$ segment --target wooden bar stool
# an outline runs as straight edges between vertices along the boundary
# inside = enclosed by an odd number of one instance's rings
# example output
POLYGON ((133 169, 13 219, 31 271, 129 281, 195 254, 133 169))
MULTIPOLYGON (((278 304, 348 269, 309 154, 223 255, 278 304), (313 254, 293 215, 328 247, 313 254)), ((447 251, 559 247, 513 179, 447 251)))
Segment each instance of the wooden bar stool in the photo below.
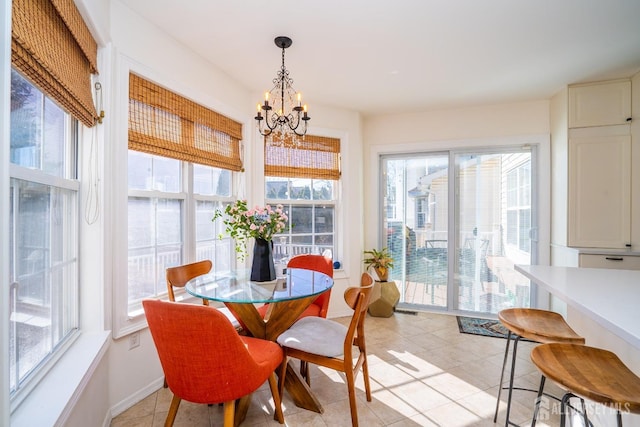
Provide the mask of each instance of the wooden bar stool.
MULTIPOLYGON (((636 375, 613 353, 607 350, 581 345, 562 343, 552 343, 538 346, 531 351, 531 359, 543 376, 552 380, 568 391, 561 400, 561 427, 565 427, 566 417, 566 408, 571 397, 580 397, 583 403, 582 408, 585 421, 585 425, 589 425, 587 414, 585 410, 583 398, 591 400, 616 410, 617 426, 622 427, 621 409, 631 413, 640 414, 640 378, 636 375)), ((535 412, 537 413, 541 394, 539 392, 535 412)))
MULTIPOLYGON (((512 336, 515 336, 514 340, 509 383, 505 426, 516 425, 510 421, 510 414, 517 353, 518 342, 522 338, 541 343, 561 343, 584 344, 584 338, 575 333, 560 314, 550 311, 531 308, 512 308, 501 310, 498 314, 499 321, 509 330, 507 340, 502 368, 495 412, 493 422, 497 421, 504 376, 505 367, 507 363, 509 349, 512 336)), ((541 390, 544 386, 543 379, 541 381, 541 390)), ((517 388, 520 390, 537 391, 535 390, 523 389, 517 388)))

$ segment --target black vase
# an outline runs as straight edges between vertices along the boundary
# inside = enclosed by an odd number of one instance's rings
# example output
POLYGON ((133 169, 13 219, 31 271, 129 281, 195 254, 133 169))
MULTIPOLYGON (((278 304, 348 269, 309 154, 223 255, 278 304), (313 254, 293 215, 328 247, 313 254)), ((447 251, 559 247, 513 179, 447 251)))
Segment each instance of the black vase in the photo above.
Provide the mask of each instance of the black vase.
POLYGON ((273 242, 258 238, 256 237, 253 252, 253 256, 250 280, 259 282, 272 281, 276 279, 275 269, 272 250, 273 248, 273 242))

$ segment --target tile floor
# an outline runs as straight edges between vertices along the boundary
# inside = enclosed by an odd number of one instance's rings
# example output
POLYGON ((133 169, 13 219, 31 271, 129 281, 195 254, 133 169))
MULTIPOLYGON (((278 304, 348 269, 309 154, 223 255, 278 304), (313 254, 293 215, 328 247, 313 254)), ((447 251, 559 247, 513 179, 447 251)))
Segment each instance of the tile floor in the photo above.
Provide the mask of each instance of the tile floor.
MULTIPOLYGON (((497 424, 492 423, 505 344, 505 339, 478 336, 459 333, 455 316, 439 314, 419 313, 415 315, 396 312, 391 318, 367 317, 366 327, 372 398, 372 402, 366 402, 361 375, 356 381, 358 397, 358 415, 361 426, 436 426, 459 427, 504 425, 504 413, 506 409, 506 390, 502 395, 502 402, 497 424)), ((351 426, 351 421, 346 386, 340 373, 312 366, 312 388, 324 407, 324 413, 320 414, 295 407, 285 392, 283 403, 286 426, 351 426)), ((161 389, 112 419, 111 426, 152 427, 163 426, 172 394, 166 389, 161 389)), ((198 405, 182 401, 174 426, 222 426, 222 406, 198 405)), ((273 419, 273 402, 266 382, 253 396, 251 405, 243 426, 279 426, 273 419)), ((520 342, 516 374, 516 386, 536 389, 540 376, 528 357, 533 343, 520 342)), ((530 425, 535 394, 524 391, 515 391, 511 420, 521 425, 530 425)), ((553 401, 543 406, 538 426, 558 425, 557 404, 553 401)), ((558 396, 561 392, 552 382, 547 382, 546 391, 558 396)), ((346 323, 347 318, 335 319, 346 323)))

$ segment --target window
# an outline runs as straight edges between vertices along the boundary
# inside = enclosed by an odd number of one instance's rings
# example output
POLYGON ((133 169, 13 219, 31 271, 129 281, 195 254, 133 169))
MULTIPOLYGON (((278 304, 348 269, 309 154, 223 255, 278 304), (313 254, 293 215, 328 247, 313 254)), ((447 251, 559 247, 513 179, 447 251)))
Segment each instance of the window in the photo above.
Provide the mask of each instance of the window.
POLYGON ((10 329, 9 333, 10 363, 10 392, 14 398, 63 346, 78 329, 78 197, 79 185, 76 179, 77 122, 43 93, 13 69, 11 73, 10 206, 10 329))
POLYGON ((266 203, 275 206, 281 203, 289 218, 288 228, 285 233, 279 234, 273 239, 275 261, 304 253, 320 254, 329 251, 333 256, 335 252, 335 188, 336 182, 332 180, 286 178, 282 177, 266 177, 266 203))
POLYGON ((528 161, 511 170, 507 174, 507 231, 506 236, 507 244, 517 247, 521 252, 530 253, 531 249, 530 231, 531 227, 531 184, 530 175, 531 163, 528 161))
MULTIPOLYGON (((232 200, 232 171, 239 171, 243 168, 240 153, 241 124, 137 75, 129 73, 128 168, 128 274, 127 316, 132 318, 142 313, 141 302, 144 298, 165 296, 167 292, 165 274, 166 268, 207 259, 213 261, 213 271, 228 271, 235 268, 235 252, 230 239, 218 240, 223 225, 221 221, 212 222, 214 212, 232 200)), ((116 326, 117 334, 125 332, 116 326)))
POLYGON ((422 229, 426 228, 428 222, 429 214, 429 206, 428 197, 416 197, 416 228, 422 229))
POLYGON ((166 268, 206 259, 212 260, 215 271, 227 271, 233 268, 231 254, 235 254, 230 239, 219 240, 218 236, 222 230, 222 224, 212 222, 215 210, 223 207, 223 203, 228 202, 231 195, 231 171, 129 150, 128 173, 129 192, 128 205, 128 298, 129 315, 134 315, 141 310, 141 299, 152 297, 165 297, 167 292, 165 276, 166 268))
POLYGON ((337 184, 340 177, 340 139, 320 136, 308 135, 296 138, 293 144, 284 146, 273 141, 268 137, 264 138, 265 160, 265 193, 266 203, 273 205, 282 204, 289 218, 288 230, 274 238, 274 255, 275 261, 306 253, 321 254, 329 252, 333 258, 337 258, 335 243, 335 219, 337 184))

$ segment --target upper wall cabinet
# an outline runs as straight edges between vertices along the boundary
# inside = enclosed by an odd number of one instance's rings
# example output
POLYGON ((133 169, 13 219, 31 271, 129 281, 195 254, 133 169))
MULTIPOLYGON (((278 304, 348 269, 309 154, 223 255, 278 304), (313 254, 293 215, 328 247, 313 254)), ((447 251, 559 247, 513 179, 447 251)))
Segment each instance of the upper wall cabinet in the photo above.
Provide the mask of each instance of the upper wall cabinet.
POLYGON ((569 128, 615 125, 627 123, 631 118, 631 80, 616 80, 611 81, 569 86, 568 94, 569 109, 568 122, 569 128))
POLYGON ((628 125, 575 129, 569 131, 568 151, 568 195, 568 245, 575 247, 614 248, 623 249, 631 246, 631 199, 632 195, 631 180, 631 137, 628 125))

